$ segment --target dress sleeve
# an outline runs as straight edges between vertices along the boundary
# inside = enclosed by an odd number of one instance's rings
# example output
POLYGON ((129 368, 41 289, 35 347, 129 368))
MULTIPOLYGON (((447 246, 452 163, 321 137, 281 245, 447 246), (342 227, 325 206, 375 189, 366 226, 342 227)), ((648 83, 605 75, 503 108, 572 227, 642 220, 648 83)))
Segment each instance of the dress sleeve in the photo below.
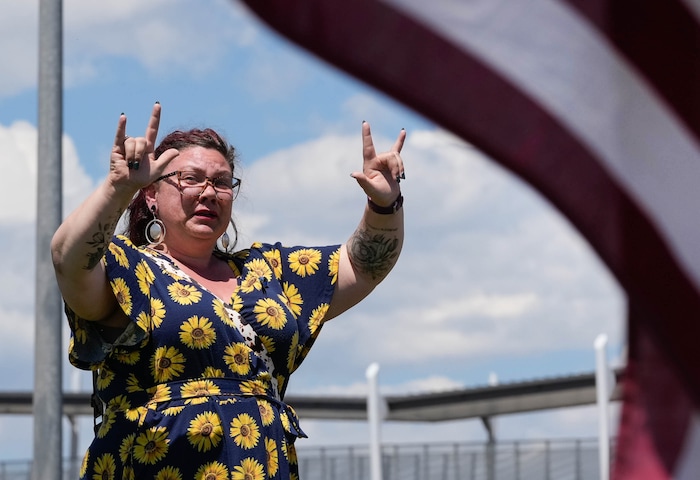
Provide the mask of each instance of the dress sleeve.
POLYGON ((290 373, 300 365, 320 332, 326 314, 337 282, 340 245, 317 247, 286 247, 278 243, 273 245, 261 245, 263 254, 273 268, 274 274, 280 281, 285 302, 297 321, 299 336, 296 355, 291 367, 290 373))
POLYGON ((143 255, 125 236, 114 236, 102 260, 106 267, 107 277, 113 292, 121 309, 132 321, 122 333, 111 343, 96 322, 82 319, 66 304, 65 310, 71 332, 69 347, 69 360, 75 367, 83 369, 94 369, 98 367, 115 346, 135 346, 145 339, 148 333, 147 320, 150 316, 150 286, 153 282, 154 276, 148 265, 143 259, 143 255))

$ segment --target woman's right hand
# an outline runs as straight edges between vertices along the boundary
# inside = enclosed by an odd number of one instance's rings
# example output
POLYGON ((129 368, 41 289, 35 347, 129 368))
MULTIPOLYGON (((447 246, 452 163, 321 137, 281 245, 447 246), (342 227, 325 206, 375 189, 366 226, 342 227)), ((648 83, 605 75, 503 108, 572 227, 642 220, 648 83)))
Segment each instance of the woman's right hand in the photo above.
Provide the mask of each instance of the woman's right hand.
POLYGON ((144 136, 140 137, 131 137, 126 134, 127 119, 125 114, 120 115, 113 146, 111 150, 109 180, 114 186, 128 189, 134 192, 148 185, 160 176, 168 163, 179 155, 178 149, 170 149, 163 153, 157 160, 155 156, 155 149, 161 114, 161 104, 155 103, 144 136))

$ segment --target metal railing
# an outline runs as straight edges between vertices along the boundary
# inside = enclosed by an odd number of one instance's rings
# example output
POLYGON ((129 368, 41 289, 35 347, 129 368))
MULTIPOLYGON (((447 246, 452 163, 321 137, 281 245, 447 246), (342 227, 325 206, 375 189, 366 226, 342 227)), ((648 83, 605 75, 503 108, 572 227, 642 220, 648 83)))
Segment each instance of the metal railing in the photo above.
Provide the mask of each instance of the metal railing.
MULTIPOLYGON (((382 480, 599 480, 598 442, 594 439, 573 439, 569 440, 517 441, 492 444, 476 443, 385 444, 382 448, 382 480)), ((335 447, 302 447, 298 449, 301 480, 366 480, 370 478, 369 450, 367 446, 339 446, 335 447)), ((0 461, 0 480, 26 480, 30 478, 31 461, 0 461)), ((64 480, 77 480, 77 467, 80 460, 64 460, 64 480)))
MULTIPOLYGON (((475 443, 407 444, 383 445, 382 450, 382 480, 599 480, 598 441, 589 439, 568 440, 503 442, 494 444, 475 443)), ((365 480, 369 478, 369 452, 366 446, 349 447, 307 448, 299 449, 300 477, 304 480, 365 480)))

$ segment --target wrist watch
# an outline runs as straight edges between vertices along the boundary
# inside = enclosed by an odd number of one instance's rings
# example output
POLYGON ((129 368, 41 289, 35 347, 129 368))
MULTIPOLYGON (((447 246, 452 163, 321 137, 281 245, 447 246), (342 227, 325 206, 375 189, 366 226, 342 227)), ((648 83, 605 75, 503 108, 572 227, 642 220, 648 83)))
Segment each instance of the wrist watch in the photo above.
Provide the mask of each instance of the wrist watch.
POLYGON ((368 205, 370 209, 376 213, 386 215, 395 213, 402 208, 403 202, 403 197, 400 193, 392 204, 388 206, 380 206, 375 203, 368 196, 368 205))

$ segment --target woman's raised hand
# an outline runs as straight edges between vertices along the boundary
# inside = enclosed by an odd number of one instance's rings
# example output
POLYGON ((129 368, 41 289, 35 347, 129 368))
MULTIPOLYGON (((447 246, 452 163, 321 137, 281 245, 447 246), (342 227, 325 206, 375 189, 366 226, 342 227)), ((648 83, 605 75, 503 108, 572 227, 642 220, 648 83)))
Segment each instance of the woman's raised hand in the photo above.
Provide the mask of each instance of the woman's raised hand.
POLYGON ((400 155, 406 136, 406 131, 402 129, 390 151, 377 154, 374 147, 370 127, 367 122, 363 122, 362 127, 363 153, 363 172, 354 172, 350 175, 356 179, 367 195, 375 203, 382 206, 387 206, 393 203, 400 194, 399 181, 405 177, 403 160, 400 155))
POLYGON ((161 112, 161 104, 155 103, 145 133, 143 137, 131 137, 126 134, 127 119, 124 114, 120 115, 114 142, 110 157, 110 175, 115 183, 129 186, 138 189, 148 185, 161 175, 166 165, 180 153, 175 149, 171 149, 165 152, 156 160, 154 151, 159 127, 161 112))

